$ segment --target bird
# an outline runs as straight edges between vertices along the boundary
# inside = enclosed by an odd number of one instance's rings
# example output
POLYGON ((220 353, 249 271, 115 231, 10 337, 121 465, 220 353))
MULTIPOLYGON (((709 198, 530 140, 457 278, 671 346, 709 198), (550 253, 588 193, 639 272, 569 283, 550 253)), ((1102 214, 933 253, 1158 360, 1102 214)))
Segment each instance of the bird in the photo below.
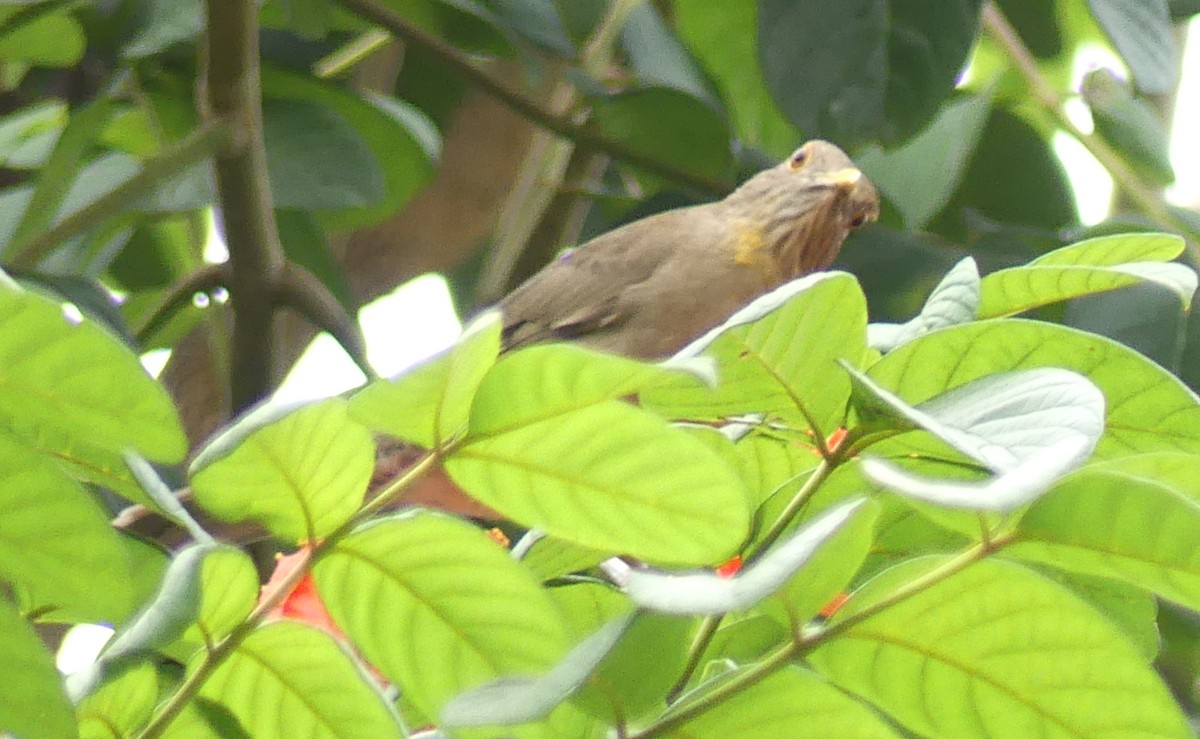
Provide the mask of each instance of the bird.
POLYGON ((803 144, 779 164, 756 174, 721 200, 662 212, 630 223, 565 252, 499 302, 506 351, 541 342, 564 341, 640 359, 665 359, 754 299, 789 280, 830 267, 848 233, 879 217, 879 199, 876 189, 839 147, 821 139, 803 144))
MULTIPOLYGON (((568 342, 648 361, 671 356, 755 298, 788 281, 829 267, 850 232, 879 217, 879 198, 875 188, 839 147, 823 140, 811 140, 798 148, 782 162, 751 177, 722 200, 665 211, 627 224, 560 255, 499 302, 504 351, 547 342, 568 342)), ((408 505, 423 505, 479 518, 499 517, 464 493, 438 467, 396 502, 408 505)), ((376 466, 370 487, 374 493, 411 466, 423 452, 397 439, 378 437, 376 466)), ((149 509, 133 505, 113 521, 120 528, 177 545, 182 531, 149 509)), ((224 527, 223 538, 251 540, 260 535, 255 527, 224 527)), ((196 509, 185 491, 180 500, 209 526, 218 525, 196 509)))

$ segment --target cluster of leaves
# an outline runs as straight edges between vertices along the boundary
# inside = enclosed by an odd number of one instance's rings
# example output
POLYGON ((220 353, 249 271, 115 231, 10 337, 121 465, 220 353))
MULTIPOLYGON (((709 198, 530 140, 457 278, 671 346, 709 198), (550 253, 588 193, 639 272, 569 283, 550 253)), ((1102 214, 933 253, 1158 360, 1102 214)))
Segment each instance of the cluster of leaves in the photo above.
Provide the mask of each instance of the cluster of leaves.
MULTIPOLYGON (((866 734, 1186 733, 1182 712, 1195 713, 1198 585, 1195 581, 1197 399, 1170 371, 1197 387, 1191 272, 1169 264, 1181 242, 1161 235, 1068 242, 1153 225, 1200 239, 1195 213, 1166 206, 1156 189, 1172 179, 1160 112, 1176 81, 1172 23, 1200 12, 1196 0, 964 0, 919 4, 888 0, 761 0, 751 3, 518 0, 265 0, 248 33, 263 50, 238 79, 261 109, 264 171, 251 181, 270 197, 218 198, 207 158, 255 137, 197 103, 232 35, 204 27, 250 6, 231 0, 29 1, 0 7, 0 260, 22 285, 0 279, 0 730, 23 736, 399 734, 412 725, 490 734, 588 735, 616 725, 632 735, 866 734), (844 254, 851 269, 784 287, 662 367, 550 345, 499 356, 495 317, 480 319, 449 354, 398 380, 284 414, 264 408, 231 425, 181 472, 188 450, 180 416, 222 412, 176 405, 137 365, 138 351, 175 348, 206 315, 193 293, 229 288, 235 328, 253 311, 297 307, 361 358, 352 330, 354 276, 329 245, 359 227, 382 227, 439 173, 483 183, 510 175, 458 149, 439 161, 440 133, 463 123, 464 80, 560 138, 559 151, 523 162, 550 190, 515 200, 496 248, 450 278, 459 299, 498 293, 564 244, 644 212, 726 192, 739 177, 819 136, 852 152, 885 198, 881 224, 855 235, 844 254), (385 505, 437 465, 474 498, 534 532, 508 554, 474 526, 430 511, 380 516, 385 505), (244 233, 229 233, 230 266, 205 264, 210 208, 240 224, 253 201, 273 206, 256 214, 290 269, 259 285, 275 302, 257 307, 234 289, 244 233), (159 475, 189 487, 211 516, 253 522, 303 550, 264 594, 247 554, 216 541, 181 508, 159 475), (1050 139, 1062 130, 1090 149, 1117 181, 1119 215, 1095 229, 1082 228, 1050 139), (120 629, 98 664, 63 687, 31 623, 112 622, 120 629), (113 530, 93 488, 152 508, 188 528, 196 543, 174 554, 113 530), (1087 134, 1063 115, 1075 52, 1095 43, 1125 61, 1129 82, 1097 69, 1079 91, 1096 124, 1087 134), (430 450, 377 498, 366 501, 375 431, 430 450), (387 39, 381 27, 406 43, 400 74, 369 93, 341 78, 387 39), (275 619, 298 581, 328 606, 327 631, 275 619), (580 195, 601 195, 581 232, 561 216, 580 195), (865 324, 910 316, 949 265, 957 264, 910 322, 865 324), (552 106, 528 92, 531 80, 559 90, 552 106), (1007 318, 1031 308, 1067 326, 1007 318), (1150 664, 1173 677, 1175 706, 1150 664), (612 554, 637 559, 631 573, 612 554)), ((451 269, 443 240, 411 241, 414 263, 451 269)), ((230 362, 226 322, 207 321, 214 365, 230 362)), ((231 387, 244 400, 271 388, 231 387)))
POLYGON ((800 725, 819 735, 994 735, 1120 731, 1187 737, 1186 717, 1150 665, 1158 648, 1154 597, 1200 608, 1193 542, 1200 533, 1200 399, 1170 374, 1131 350, 1094 334, 1009 316, 1044 304, 1148 280, 1169 287, 1186 307, 1197 284, 1194 271, 1168 262, 1183 249, 1178 237, 1149 234, 1087 240, 981 280, 970 260, 956 267, 908 325, 867 325, 866 299, 853 276, 836 271, 803 278, 759 299, 665 364, 647 364, 560 344, 500 354, 500 325, 493 313, 479 317, 449 352, 394 380, 375 381, 353 395, 286 411, 267 406, 248 414, 207 445, 190 465, 189 480, 197 505, 224 521, 257 521, 278 539, 306 543, 293 570, 259 596, 255 567, 244 553, 205 534, 145 461, 177 462, 184 449, 173 407, 127 349, 101 326, 7 280, 3 283, 4 437, 0 567, 17 603, 3 606, 4 727, 22 736, 290 735, 393 736, 430 723, 454 734, 587 736, 618 726, 630 736, 774 735, 800 725), (477 527, 442 513, 417 509, 381 515, 381 506, 437 464, 472 496, 532 531, 509 552, 477 527), (80 480, 114 487, 188 526, 196 540, 170 560, 112 530, 80 480), (52 621, 106 620, 125 623, 95 666, 61 684, 51 659, 21 615, 52 621), (365 500, 374 460, 373 430, 428 448, 426 455, 374 499, 365 500), (334 625, 325 629, 269 616, 309 572, 334 625), (747 564, 737 573, 711 571, 734 555, 747 564), (148 599, 146 571, 163 574, 148 599), (92 358, 84 373, 71 360, 82 353, 92 358))

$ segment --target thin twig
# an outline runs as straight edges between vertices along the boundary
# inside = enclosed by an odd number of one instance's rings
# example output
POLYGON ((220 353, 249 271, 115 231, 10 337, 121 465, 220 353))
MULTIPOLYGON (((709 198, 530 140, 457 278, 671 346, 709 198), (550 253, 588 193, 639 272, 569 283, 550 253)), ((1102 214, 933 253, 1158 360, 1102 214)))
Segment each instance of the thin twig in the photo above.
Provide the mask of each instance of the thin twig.
POLYGON ((459 50, 413 24, 395 12, 370 0, 337 0, 337 2, 358 15, 385 28, 406 42, 425 51, 464 76, 471 82, 527 119, 558 135, 612 156, 679 183, 713 195, 725 195, 731 184, 694 173, 635 150, 622 142, 607 138, 591 127, 577 124, 571 119, 548 110, 503 79, 475 63, 459 50))
POLYGON ((319 543, 312 543, 307 547, 300 549, 293 569, 279 582, 263 595, 260 601, 250 614, 208 652, 196 670, 188 675, 159 711, 137 737, 141 739, 149 739, 160 736, 192 699, 215 669, 244 641, 273 609, 287 597, 320 557, 329 550, 343 537, 352 531, 359 522, 379 511, 382 507, 409 488, 440 460, 440 451, 431 451, 394 481, 346 523, 319 543))
POLYGON ((208 264, 187 274, 168 287, 162 298, 149 315, 135 331, 135 335, 139 343, 143 343, 158 331, 182 308, 191 303, 194 294, 200 292, 208 292, 226 284, 228 278, 226 264, 208 264))
POLYGON ((988 556, 1010 541, 995 539, 991 545, 980 544, 970 547, 932 570, 901 585, 886 596, 824 629, 798 639, 781 647, 747 669, 691 702, 684 700, 683 705, 655 723, 632 735, 630 739, 645 739, 666 734, 764 679, 824 643, 883 611, 943 581, 988 556))
POLYGON ((359 325, 323 283, 304 267, 288 261, 283 266, 274 285, 274 305, 290 307, 298 312, 318 329, 327 331, 341 346, 364 374, 369 382, 378 379, 378 375, 368 361, 365 340, 359 325))
POLYGON ((53 250, 70 239, 94 228, 107 219, 126 210, 131 204, 153 192, 164 180, 211 155, 218 153, 232 141, 233 127, 222 121, 212 121, 197 129, 187 137, 146 161, 137 173, 91 203, 63 219, 51 228, 35 236, 17 249, 11 264, 17 267, 32 269, 53 250))
POLYGON ((1185 235, 1189 255, 1194 264, 1200 265, 1200 232, 1172 213, 1158 193, 1143 183, 1118 154, 1100 137, 1086 133, 1073 123, 1065 113, 1064 99, 1041 72, 1031 52, 999 8, 990 0, 983 7, 983 28, 1006 53, 1017 70, 1025 79, 1035 98, 1060 127, 1079 141, 1111 175, 1117 187, 1152 220, 1161 227, 1185 235))
POLYGON ((222 640, 207 653, 196 670, 189 674, 159 711, 138 735, 138 739, 152 739, 159 736, 189 703, 212 673, 253 631, 268 613, 282 602, 308 572, 315 554, 314 548, 300 549, 299 556, 293 569, 269 591, 265 593, 255 609, 222 640))

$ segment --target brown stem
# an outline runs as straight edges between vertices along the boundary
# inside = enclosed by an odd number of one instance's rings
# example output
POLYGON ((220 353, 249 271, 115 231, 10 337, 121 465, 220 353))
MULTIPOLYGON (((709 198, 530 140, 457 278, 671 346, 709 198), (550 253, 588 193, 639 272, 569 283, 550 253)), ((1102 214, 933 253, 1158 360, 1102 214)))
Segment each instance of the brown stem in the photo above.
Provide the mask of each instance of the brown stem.
POLYGON ((323 283, 304 267, 288 261, 283 266, 274 285, 274 305, 293 308, 317 328, 328 332, 337 341, 370 381, 379 378, 367 359, 365 340, 358 324, 323 283))
POLYGON ((233 314, 233 341, 230 391, 235 413, 266 396, 275 380, 274 357, 276 346, 273 323, 272 288, 285 261, 273 213, 263 138, 256 3, 251 0, 207 0, 207 42, 205 56, 204 113, 212 119, 232 121, 236 129, 235 144, 215 157, 217 195, 230 257, 229 289, 233 314))

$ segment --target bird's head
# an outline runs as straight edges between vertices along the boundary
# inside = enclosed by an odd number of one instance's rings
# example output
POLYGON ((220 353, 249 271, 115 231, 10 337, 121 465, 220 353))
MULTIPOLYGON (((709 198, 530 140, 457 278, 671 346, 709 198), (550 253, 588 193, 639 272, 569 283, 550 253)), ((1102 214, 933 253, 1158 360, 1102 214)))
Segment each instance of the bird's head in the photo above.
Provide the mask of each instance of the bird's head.
POLYGON ((879 199, 875 188, 839 147, 826 141, 813 140, 806 143, 780 164, 756 175, 728 196, 725 201, 734 217, 757 230, 761 247, 781 276, 788 279, 829 267, 849 232, 877 218, 879 213, 879 199))

